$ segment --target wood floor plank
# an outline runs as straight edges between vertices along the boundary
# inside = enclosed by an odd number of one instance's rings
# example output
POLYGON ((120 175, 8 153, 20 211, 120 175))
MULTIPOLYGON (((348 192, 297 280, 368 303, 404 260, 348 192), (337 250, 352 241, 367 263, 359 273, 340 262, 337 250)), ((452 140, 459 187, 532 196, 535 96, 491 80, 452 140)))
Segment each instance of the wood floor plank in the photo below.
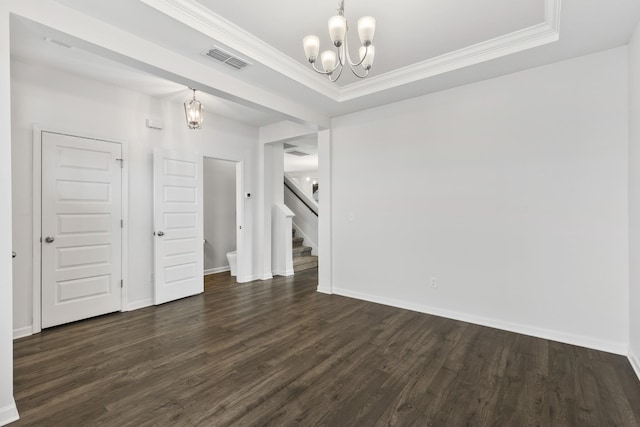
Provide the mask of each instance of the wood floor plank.
POLYGON ((206 276, 204 294, 155 307, 103 316, 50 329, 14 342, 15 397, 21 417, 15 426, 331 426, 640 426, 640 383, 624 357, 348 298, 317 293, 317 270, 309 270, 290 277, 278 277, 268 281, 237 284, 228 273, 206 276))

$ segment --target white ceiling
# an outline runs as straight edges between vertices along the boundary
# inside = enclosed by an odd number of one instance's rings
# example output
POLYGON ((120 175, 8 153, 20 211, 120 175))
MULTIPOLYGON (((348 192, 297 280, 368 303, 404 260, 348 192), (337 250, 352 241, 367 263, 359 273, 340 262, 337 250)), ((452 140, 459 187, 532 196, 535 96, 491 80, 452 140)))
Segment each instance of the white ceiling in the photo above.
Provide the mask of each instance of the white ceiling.
POLYGON ((318 155, 317 136, 313 135, 295 139, 287 142, 287 144, 294 146, 290 148, 285 148, 284 161, 284 171, 288 173, 294 172, 311 171, 318 171, 318 155), (293 151, 296 151, 307 154, 306 156, 300 156, 288 153, 293 151))
MULTIPOLYGON (((357 21, 360 17, 368 15, 375 17, 377 22, 374 44, 376 48, 376 60, 370 76, 378 75, 522 29, 544 22, 544 0, 406 0, 401 2, 357 0, 345 0, 345 15, 352 33, 350 39, 352 56, 356 58, 359 45, 357 30, 357 21)), ((320 37, 322 50, 332 48, 327 28, 327 19, 336 13, 339 0, 299 0, 243 1, 240 8, 237 3, 226 0, 196 0, 202 5, 256 36, 286 55, 308 66, 302 47, 302 38, 310 33, 320 37)), ((343 74, 338 83, 342 85, 356 81, 355 77, 350 74, 343 74)))
MULTIPOLYGON (((351 26, 363 15, 371 15, 377 18, 376 59, 371 77, 361 81, 343 80, 341 86, 332 84, 311 70, 304 57, 300 40, 308 33, 315 33, 328 45, 326 19, 335 13, 338 0, 244 0, 240 2, 216 0, 54 0, 60 3, 119 28, 258 88, 312 108, 320 114, 331 117, 433 92, 624 45, 627 43, 640 17, 640 0, 407 0, 400 2, 373 0, 346 0, 345 11, 351 26), (201 53, 216 45, 227 49, 254 63, 250 68, 239 72, 204 57, 201 53)), ((21 47, 24 34, 18 33, 18 41, 12 44, 16 56, 30 60, 51 61, 55 66, 73 68, 76 73, 107 79, 121 72, 122 66, 113 63, 113 74, 101 58, 92 57, 86 52, 80 54, 65 52, 53 57, 32 53, 33 46, 21 47)), ((262 111, 248 121, 260 124, 282 120, 276 112, 262 111)), ((41 26, 38 38, 46 35, 47 29, 41 26)), ((242 111, 237 116, 251 116, 250 111, 242 111)), ((352 43, 357 41, 356 33, 351 35, 352 43)), ((155 77, 146 75, 151 83, 155 77)))

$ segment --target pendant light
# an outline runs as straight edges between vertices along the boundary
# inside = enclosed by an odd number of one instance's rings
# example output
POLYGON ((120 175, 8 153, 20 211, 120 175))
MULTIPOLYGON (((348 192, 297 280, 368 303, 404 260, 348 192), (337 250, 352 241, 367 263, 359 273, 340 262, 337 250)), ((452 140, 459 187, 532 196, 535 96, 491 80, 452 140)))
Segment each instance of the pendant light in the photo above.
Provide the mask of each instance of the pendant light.
POLYGON ((190 129, 201 129, 203 118, 203 111, 204 111, 202 103, 196 99, 196 89, 191 89, 193 92, 193 98, 185 101, 184 105, 187 124, 190 129))

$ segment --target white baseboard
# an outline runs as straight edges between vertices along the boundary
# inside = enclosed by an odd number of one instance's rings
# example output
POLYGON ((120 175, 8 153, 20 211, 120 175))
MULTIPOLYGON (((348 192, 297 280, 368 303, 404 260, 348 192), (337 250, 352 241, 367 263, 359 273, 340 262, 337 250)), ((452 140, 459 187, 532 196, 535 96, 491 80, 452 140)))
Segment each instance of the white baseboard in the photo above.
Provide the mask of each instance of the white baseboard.
POLYGON ((317 244, 307 237, 305 233, 297 226, 293 220, 292 219, 292 224, 296 231, 296 233, 300 233, 300 237, 303 237, 305 246, 308 246, 312 248, 311 254, 317 256, 318 254, 318 249, 317 244))
POLYGON ((148 298, 150 299, 146 299, 133 302, 129 303, 127 307, 128 311, 131 311, 140 309, 148 307, 153 305, 153 298, 148 298))
POLYGON ((4 407, 0 408, 0 427, 16 421, 19 419, 19 416, 15 402, 12 398, 12 404, 8 405, 4 407))
POLYGON ((628 358, 630 362, 630 363, 634 370, 639 380, 640 380, 640 359, 629 347, 628 354, 628 358))
POLYGON ((218 273, 230 271, 230 267, 228 266, 222 266, 224 267, 220 267, 209 269, 204 270, 204 275, 216 274, 218 273))
POLYGON ((33 335, 33 329, 32 324, 28 326, 19 328, 13 330, 13 338, 14 340, 20 338, 26 337, 32 335, 33 335))
POLYGON ((275 276, 285 276, 283 277, 291 276, 295 274, 293 269, 289 270, 281 271, 274 271, 273 274, 275 276))
POLYGON ((442 309, 425 305, 407 302, 334 287, 333 293, 339 295, 409 310, 493 328, 521 334, 602 351, 627 356, 628 352, 628 344, 602 340, 586 336, 571 334, 513 323, 500 320, 442 309))
POLYGON ((273 278, 273 275, 270 273, 266 273, 268 274, 263 274, 260 279, 263 280, 269 280, 273 278))
POLYGON ((238 276, 236 277, 236 281, 239 283, 245 283, 257 280, 261 280, 262 275, 251 275, 249 276, 238 276))
POLYGON ((322 287, 318 286, 317 291, 317 292, 330 295, 333 294, 332 290, 329 288, 322 287))

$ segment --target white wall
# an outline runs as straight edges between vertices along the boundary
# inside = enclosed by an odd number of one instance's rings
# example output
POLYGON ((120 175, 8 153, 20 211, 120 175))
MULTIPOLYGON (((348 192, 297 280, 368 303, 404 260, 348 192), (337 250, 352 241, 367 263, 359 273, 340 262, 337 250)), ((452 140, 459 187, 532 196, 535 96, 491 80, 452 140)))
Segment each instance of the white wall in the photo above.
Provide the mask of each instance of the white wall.
POLYGON ((236 250, 236 163, 217 159, 205 158, 204 163, 204 237, 206 241, 204 248, 204 270, 219 270, 230 267, 226 255, 229 252, 236 250))
MULTIPOLYGON (((208 114, 201 130, 195 131, 187 129, 181 104, 173 104, 138 93, 71 75, 60 71, 13 61, 11 88, 12 92, 13 168, 13 209, 14 215, 13 240, 20 255, 14 263, 14 331, 31 325, 31 243, 32 128, 34 123, 67 131, 129 141, 129 206, 130 212, 129 255, 129 279, 128 302, 135 307, 151 303, 152 294, 152 151, 155 146, 173 149, 198 151, 206 156, 243 162, 244 187, 248 192, 257 187, 258 177, 253 173, 258 162, 258 128, 208 114), (148 116, 164 120, 165 129, 161 131, 145 128, 145 120, 148 116)), ((261 265, 257 265, 259 247, 254 245, 257 217, 251 200, 246 200, 244 207, 243 239, 245 247, 244 264, 248 273, 247 281, 261 273, 261 265)), ((189 94, 185 88, 185 99, 189 94)))
POLYGON ((629 212, 630 280, 629 289, 630 319, 629 357, 640 378, 640 26, 639 24, 629 45, 629 162, 629 212))
POLYGON ((332 232, 334 292, 625 354, 629 332, 628 300, 627 121, 627 51, 624 47, 400 102, 334 119, 332 127, 332 232), (435 276, 437 288, 431 287, 431 278, 435 276))

